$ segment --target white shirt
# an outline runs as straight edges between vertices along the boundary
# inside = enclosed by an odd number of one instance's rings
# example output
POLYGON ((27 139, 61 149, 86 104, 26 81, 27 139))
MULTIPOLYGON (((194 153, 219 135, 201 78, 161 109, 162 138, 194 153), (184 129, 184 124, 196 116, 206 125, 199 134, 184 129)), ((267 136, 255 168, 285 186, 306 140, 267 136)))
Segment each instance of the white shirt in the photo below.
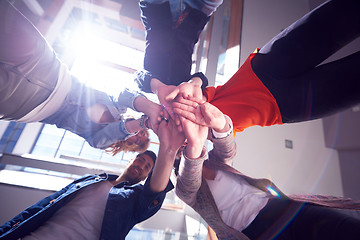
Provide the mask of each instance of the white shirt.
POLYGON ((81 240, 98 240, 100 236, 103 219, 109 192, 113 185, 108 181, 104 181, 89 186, 83 189, 69 202, 56 212, 52 217, 36 230, 23 238, 23 240, 81 240))
POLYGON ((240 176, 226 172, 218 169, 214 180, 206 180, 214 199, 223 221, 229 226, 237 230, 241 231, 247 227, 255 218, 261 210, 261 209, 265 207, 269 199, 266 193, 255 187, 249 184, 240 176))

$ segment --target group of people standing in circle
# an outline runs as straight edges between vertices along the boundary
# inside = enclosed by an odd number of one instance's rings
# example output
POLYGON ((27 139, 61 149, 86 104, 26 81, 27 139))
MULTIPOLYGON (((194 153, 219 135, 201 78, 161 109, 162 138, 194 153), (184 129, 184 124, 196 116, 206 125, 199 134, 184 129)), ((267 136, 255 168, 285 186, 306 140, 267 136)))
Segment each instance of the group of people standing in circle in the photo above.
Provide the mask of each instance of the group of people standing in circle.
POLYGON ((245 175, 231 166, 237 154, 234 134, 252 126, 268 126, 316 119, 350 107, 360 102, 360 52, 326 64, 320 63, 360 35, 360 2, 356 0, 330 0, 311 11, 285 29, 262 47, 255 50, 233 76, 223 86, 209 86, 206 76, 201 73, 191 74, 192 54, 200 34, 222 0, 143 0, 139 2, 141 18, 146 30, 146 45, 143 70, 139 70, 135 75, 140 91, 124 90, 115 101, 104 93, 88 87, 77 80, 59 59, 43 37, 27 19, 6 0, 0 2, 0 115, 5 119, 26 122, 38 121, 55 125, 73 132, 84 138, 92 146, 114 152, 130 150, 141 152, 120 176, 100 175, 81 178, 60 191, 39 202, 0 227, 0 239, 54 239, 55 235, 60 239, 123 239, 134 225, 150 217, 158 211, 166 193, 174 187, 169 179, 176 157, 181 156, 175 189, 176 194, 199 214, 215 232, 219 239, 357 239, 360 234, 360 220, 333 210, 332 208, 360 210, 360 202, 339 197, 306 195, 287 196, 268 179, 256 179, 245 175), (160 143, 158 156, 147 150, 149 128, 158 135, 160 143), (145 114, 140 119, 124 119, 122 114, 126 112, 126 107, 145 114), (74 215, 70 215, 80 206, 97 206, 96 210, 86 210, 74 215), (150 101, 142 92, 155 93, 158 97, 160 104, 150 101), (204 145, 207 139, 213 142, 213 149, 208 152, 204 145), (70 219, 78 226, 87 226, 73 229, 70 224, 63 224, 70 219), (146 179, 145 185, 138 183, 146 179))

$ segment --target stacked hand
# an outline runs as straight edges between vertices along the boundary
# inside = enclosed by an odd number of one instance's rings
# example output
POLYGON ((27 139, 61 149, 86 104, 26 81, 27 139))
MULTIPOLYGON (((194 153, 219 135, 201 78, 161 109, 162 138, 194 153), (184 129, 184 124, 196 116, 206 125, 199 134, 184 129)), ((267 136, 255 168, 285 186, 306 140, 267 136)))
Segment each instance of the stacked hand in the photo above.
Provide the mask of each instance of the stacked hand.
MULTIPOLYGON (((205 101, 201 89, 201 79, 195 78, 187 82, 183 83, 178 86, 167 86, 161 83, 161 84, 157 86, 157 93, 160 102, 164 108, 160 113, 160 117, 157 121, 165 120, 169 122, 168 118, 170 115, 172 128, 176 124, 179 130, 183 132, 188 142, 187 152, 186 153, 188 157, 197 158, 201 153, 202 148, 208 134, 208 128, 211 128, 218 132, 221 132, 229 128, 225 117, 219 109, 213 105, 205 101)), ((170 140, 171 142, 176 138, 173 136, 170 140)))
POLYGON ((203 101, 197 98, 191 97, 185 98, 178 98, 177 101, 172 104, 175 113, 182 117, 187 119, 197 124, 211 128, 212 128, 216 131, 221 131, 226 125, 226 120, 222 112, 218 108, 211 104, 207 102, 203 102, 203 101))
POLYGON ((166 85, 162 83, 158 80, 154 79, 155 84, 154 85, 156 89, 154 89, 158 97, 160 103, 165 109, 171 118, 175 120, 177 125, 180 126, 180 121, 178 117, 174 112, 172 103, 177 101, 178 98, 183 98, 194 97, 199 99, 203 98, 201 87, 202 81, 200 78, 196 77, 188 81, 183 83, 178 86, 166 85))

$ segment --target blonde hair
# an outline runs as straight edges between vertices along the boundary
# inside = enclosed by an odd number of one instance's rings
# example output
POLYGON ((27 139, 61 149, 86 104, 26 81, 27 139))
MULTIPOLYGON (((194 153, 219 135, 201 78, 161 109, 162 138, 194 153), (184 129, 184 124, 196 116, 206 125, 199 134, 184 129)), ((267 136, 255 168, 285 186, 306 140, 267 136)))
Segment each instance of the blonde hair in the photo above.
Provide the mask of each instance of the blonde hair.
POLYGON ((150 135, 148 131, 143 129, 139 131, 138 134, 142 131, 144 132, 144 136, 148 137, 147 138, 147 141, 140 145, 138 145, 134 143, 130 143, 126 140, 120 140, 112 145, 105 149, 105 151, 112 154, 113 156, 120 152, 137 152, 142 153, 147 150, 148 147, 150 143, 150 139, 149 137, 150 135))

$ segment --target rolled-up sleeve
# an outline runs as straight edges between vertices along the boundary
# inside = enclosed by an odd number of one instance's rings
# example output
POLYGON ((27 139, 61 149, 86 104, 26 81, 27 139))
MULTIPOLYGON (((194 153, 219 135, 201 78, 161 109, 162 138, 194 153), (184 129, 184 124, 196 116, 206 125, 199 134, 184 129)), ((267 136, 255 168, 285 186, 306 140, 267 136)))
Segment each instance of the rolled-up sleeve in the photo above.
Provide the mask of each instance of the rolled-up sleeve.
MULTIPOLYGON (((177 179, 176 187, 175 191, 179 198, 183 200, 186 203, 191 206, 195 203, 196 194, 199 189, 201 185, 202 177, 202 169, 204 160, 207 158, 207 151, 204 147, 200 157, 196 159, 192 159, 188 158, 183 154, 184 158, 182 162, 181 160, 179 175, 177 179)), ((185 148, 183 152, 185 153, 185 148)))

